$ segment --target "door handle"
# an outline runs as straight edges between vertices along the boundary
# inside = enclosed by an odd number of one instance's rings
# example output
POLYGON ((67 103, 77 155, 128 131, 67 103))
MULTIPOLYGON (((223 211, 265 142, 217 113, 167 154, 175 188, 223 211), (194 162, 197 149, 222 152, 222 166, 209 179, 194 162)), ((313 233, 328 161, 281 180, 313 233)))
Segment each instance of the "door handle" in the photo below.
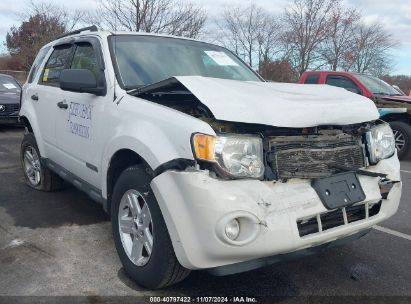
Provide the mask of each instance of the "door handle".
POLYGON ((57 106, 62 109, 68 109, 68 105, 65 101, 61 101, 57 103, 57 106))
POLYGON ((38 101, 39 99, 37 94, 35 94, 31 96, 31 99, 35 101, 38 101))

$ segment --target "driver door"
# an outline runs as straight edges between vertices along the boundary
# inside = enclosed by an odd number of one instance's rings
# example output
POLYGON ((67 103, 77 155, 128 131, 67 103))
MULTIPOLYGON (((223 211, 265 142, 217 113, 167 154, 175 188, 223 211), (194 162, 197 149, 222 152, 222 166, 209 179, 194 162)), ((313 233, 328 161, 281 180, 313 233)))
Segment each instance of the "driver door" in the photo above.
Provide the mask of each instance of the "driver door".
MULTIPOLYGON (((59 154, 58 164, 66 168, 70 168, 70 172, 88 183, 98 188, 100 183, 100 169, 102 153, 103 137, 105 135, 99 132, 104 121, 104 110, 108 99, 108 95, 102 96, 97 96, 93 94, 64 91, 60 89, 61 93, 60 98, 57 103, 64 106, 59 107, 56 119, 56 143, 59 154)), ((93 73, 99 85, 105 86, 105 73, 103 60, 101 54, 99 41, 95 38, 83 39, 74 42, 75 47, 70 69, 88 69, 93 73)))

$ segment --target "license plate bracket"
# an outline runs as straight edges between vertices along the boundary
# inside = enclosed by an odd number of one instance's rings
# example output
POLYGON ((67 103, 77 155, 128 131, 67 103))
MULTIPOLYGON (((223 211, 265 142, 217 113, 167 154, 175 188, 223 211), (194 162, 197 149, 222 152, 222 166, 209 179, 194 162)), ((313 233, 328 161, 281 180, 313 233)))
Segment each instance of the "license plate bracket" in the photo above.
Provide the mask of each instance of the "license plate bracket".
POLYGON ((328 210, 345 207, 361 201, 365 200, 366 197, 361 185, 355 173, 353 172, 346 172, 338 174, 329 177, 317 179, 312 181, 312 186, 315 190, 323 204, 328 210))

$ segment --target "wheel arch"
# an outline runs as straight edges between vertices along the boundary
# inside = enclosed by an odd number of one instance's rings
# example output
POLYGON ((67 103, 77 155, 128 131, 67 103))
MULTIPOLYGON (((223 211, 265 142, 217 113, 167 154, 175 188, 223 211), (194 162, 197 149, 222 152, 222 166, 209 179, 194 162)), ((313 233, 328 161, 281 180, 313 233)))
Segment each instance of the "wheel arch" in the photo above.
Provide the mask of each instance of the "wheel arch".
POLYGON ((409 124, 411 124, 411 116, 407 113, 390 113, 381 117, 381 119, 389 123, 389 122, 400 121, 409 124))
POLYGON ((107 212, 110 213, 111 205, 111 200, 113 191, 115 184, 122 172, 128 168, 132 166, 140 164, 144 164, 147 168, 147 173, 153 176, 154 172, 153 169, 148 163, 140 154, 133 150, 128 148, 121 148, 112 154, 108 163, 107 170, 105 176, 105 190, 107 201, 107 212))
POLYGON ((30 133, 34 133, 33 129, 30 122, 26 116, 22 116, 19 118, 20 120, 23 124, 26 129, 26 131, 30 133))

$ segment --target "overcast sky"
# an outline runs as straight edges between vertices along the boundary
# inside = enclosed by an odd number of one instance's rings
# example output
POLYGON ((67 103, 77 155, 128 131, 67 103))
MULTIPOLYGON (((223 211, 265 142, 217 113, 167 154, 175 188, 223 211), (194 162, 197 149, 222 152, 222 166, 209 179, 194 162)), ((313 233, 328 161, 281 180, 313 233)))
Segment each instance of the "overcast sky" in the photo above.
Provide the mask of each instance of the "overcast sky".
MULTIPOLYGON (((398 47, 392 54, 395 64, 394 74, 404 74, 411 75, 411 0, 344 0, 347 5, 355 7, 360 10, 365 18, 365 22, 372 22, 378 20, 383 23, 387 30, 394 35, 394 37, 398 43, 398 47)), ((11 26, 19 24, 18 12, 23 12, 29 0, 11 0, 13 1, 1 0, 0 5, 0 43, 4 44, 5 35, 11 26)), ((190 0, 205 7, 208 12, 210 18, 214 18, 225 5, 234 4, 247 4, 251 0, 190 0)), ((93 9, 96 5, 95 0, 72 0, 68 1, 54 0, 49 0, 58 5, 64 4, 67 9, 93 9)), ((284 8, 292 0, 255 0, 254 2, 273 12, 282 12, 284 8)))

